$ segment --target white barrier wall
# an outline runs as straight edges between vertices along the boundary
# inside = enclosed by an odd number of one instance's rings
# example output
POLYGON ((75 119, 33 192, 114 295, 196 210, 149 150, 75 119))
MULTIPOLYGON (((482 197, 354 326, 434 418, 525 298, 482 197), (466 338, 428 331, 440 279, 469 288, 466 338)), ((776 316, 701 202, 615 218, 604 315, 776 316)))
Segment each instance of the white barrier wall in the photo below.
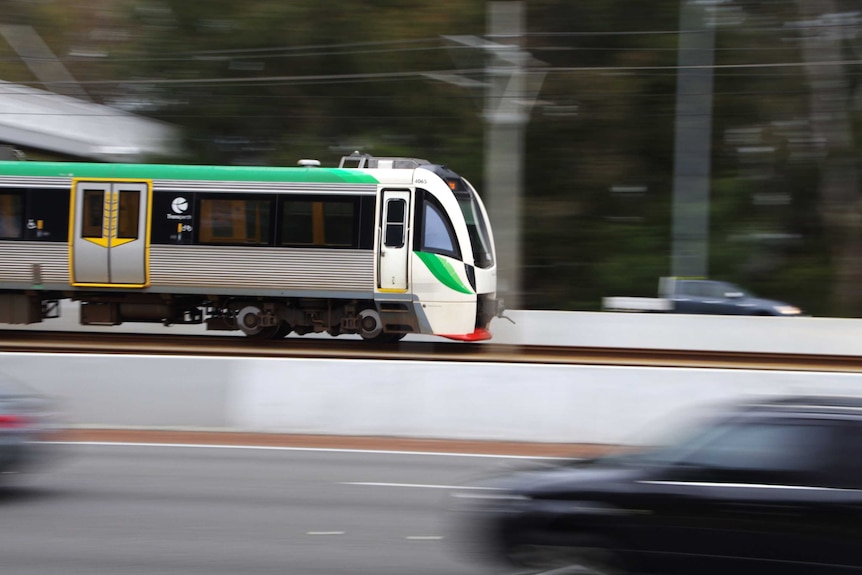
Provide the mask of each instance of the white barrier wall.
MULTIPOLYGON (((58 399, 72 424, 91 427, 143 427, 496 440, 605 443, 638 442, 641 429, 705 403, 742 396, 796 393, 833 393, 862 395, 862 374, 847 374, 512 364, 391 361, 0 354, 0 378, 14 378, 58 399)), ((523 311, 508 312, 515 324, 499 318, 492 323, 496 343, 515 344, 830 354, 862 356, 862 321, 828 318, 741 317, 693 315, 523 311)), ((62 318, 27 327, 33 329, 132 332, 204 333, 200 326, 163 327, 146 324, 127 324, 113 328, 77 326, 77 308, 66 307, 62 318)))
POLYGON ((531 345, 551 345, 688 350, 739 351, 862 356, 862 320, 838 318, 730 316, 644 313, 528 311, 514 311, 507 314, 517 323, 512 323, 498 318, 491 323, 495 342, 531 345))
POLYGON ((715 401, 750 396, 816 393, 862 395, 862 374, 779 372, 727 370, 436 362, 297 359, 193 358, 125 356, 1 354, 0 376, 25 382, 38 391, 56 398, 71 424, 86 427, 135 427, 467 439, 553 442, 636 443, 646 439, 642 431, 715 401))

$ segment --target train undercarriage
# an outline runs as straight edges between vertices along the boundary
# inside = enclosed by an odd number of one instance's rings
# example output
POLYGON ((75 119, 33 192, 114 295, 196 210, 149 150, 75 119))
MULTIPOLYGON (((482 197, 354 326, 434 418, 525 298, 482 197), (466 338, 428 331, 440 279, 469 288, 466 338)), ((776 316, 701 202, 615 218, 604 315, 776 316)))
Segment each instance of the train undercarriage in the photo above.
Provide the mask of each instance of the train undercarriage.
POLYGON ((117 325, 127 322, 159 323, 166 326, 175 325, 204 324, 207 330, 242 331, 246 336, 259 339, 280 339, 292 334, 326 333, 335 336, 343 334, 359 334, 364 340, 380 343, 400 341, 406 334, 421 332, 409 301, 377 302, 369 300, 344 300, 324 298, 268 298, 156 294, 48 293, 28 293, 0 294, 0 322, 28 324, 59 316, 59 301, 65 299, 80 302, 80 324, 85 325, 117 325))

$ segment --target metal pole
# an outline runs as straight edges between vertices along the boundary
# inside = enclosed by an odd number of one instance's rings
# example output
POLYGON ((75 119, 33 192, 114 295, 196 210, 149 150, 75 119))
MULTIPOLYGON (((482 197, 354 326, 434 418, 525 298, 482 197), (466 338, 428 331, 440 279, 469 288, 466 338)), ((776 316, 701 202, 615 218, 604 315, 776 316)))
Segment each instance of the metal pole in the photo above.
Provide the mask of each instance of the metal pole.
POLYGON ((703 3, 696 0, 681 0, 680 32, 678 64, 673 196, 672 255, 671 276, 706 277, 708 273, 709 211, 711 150, 711 124, 713 93, 714 25, 706 21, 703 3))
POLYGON ((522 309, 522 247, 521 242, 524 133, 530 109, 521 103, 525 93, 525 61, 529 56, 520 47, 524 16, 523 2, 488 2, 488 38, 497 44, 490 50, 486 70, 487 85, 484 114, 486 124, 485 139, 485 195, 494 232, 497 256, 498 292, 508 309, 522 309))
POLYGON ((439 73, 426 73, 426 77, 468 88, 484 90, 483 117, 485 121, 485 179, 482 194, 488 209, 494 231, 498 280, 498 297, 502 298, 508 309, 520 309, 522 305, 522 248, 521 244, 524 146, 525 128, 545 75, 544 63, 534 59, 521 47, 524 24, 524 3, 519 1, 497 1, 488 3, 487 24, 487 40, 471 36, 444 36, 450 41, 483 51, 486 55, 485 80, 481 82, 455 74, 439 73))

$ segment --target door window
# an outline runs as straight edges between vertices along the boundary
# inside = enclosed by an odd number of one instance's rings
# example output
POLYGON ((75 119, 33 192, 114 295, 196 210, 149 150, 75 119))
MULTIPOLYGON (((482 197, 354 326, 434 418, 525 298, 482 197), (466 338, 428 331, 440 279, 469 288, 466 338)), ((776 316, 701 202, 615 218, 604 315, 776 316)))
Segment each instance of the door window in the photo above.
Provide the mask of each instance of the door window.
POLYGON ((117 238, 122 239, 138 239, 139 235, 140 195, 140 191, 133 190, 119 191, 119 211, 117 227, 117 238))
POLYGON ((104 199, 105 191, 101 189, 85 189, 83 199, 83 207, 81 237, 86 238, 102 238, 104 234, 103 230, 104 226, 104 199))
POLYGON ((384 244, 386 247, 395 248, 400 248, 404 246, 406 214, 406 201, 402 199, 392 199, 387 201, 384 244))

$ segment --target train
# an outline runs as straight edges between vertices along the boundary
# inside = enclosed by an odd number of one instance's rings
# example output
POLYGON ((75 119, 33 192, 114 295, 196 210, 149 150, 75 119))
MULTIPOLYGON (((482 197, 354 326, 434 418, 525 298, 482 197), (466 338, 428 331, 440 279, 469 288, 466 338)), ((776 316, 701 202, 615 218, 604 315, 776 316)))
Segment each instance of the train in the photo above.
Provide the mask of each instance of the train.
POLYGON ((62 300, 79 302, 81 325, 117 325, 127 322, 160 323, 164 325, 205 324, 206 330, 237 330, 252 338, 278 339, 294 333, 358 334, 364 341, 394 343, 408 334, 435 335, 466 342, 491 339, 490 322, 504 310, 497 293, 493 231, 484 203, 470 182, 446 166, 418 158, 382 157, 356 153, 342 157, 337 167, 322 167, 318 160, 300 160, 297 166, 281 167, 10 161, 0 162, 0 324, 33 324, 59 316, 62 300))

